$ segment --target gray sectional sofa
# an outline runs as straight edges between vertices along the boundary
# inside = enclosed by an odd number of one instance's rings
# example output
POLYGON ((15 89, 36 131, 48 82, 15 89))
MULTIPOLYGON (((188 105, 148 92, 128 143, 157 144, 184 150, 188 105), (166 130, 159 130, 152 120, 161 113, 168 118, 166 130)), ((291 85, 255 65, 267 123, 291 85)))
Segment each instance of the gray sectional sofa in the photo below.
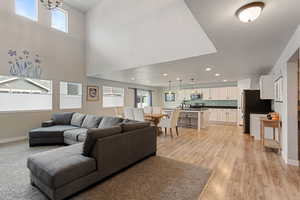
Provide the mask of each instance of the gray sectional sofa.
POLYGON ((85 115, 78 113, 61 113, 53 115, 52 120, 42 123, 42 128, 34 129, 29 133, 31 146, 53 144, 73 144, 68 146, 36 154, 28 158, 27 165, 30 171, 31 181, 32 185, 37 187, 52 200, 57 200, 64 199, 96 183, 145 158, 156 154, 156 138, 155 129, 149 123, 132 121, 113 117, 100 117, 89 115, 85 115))

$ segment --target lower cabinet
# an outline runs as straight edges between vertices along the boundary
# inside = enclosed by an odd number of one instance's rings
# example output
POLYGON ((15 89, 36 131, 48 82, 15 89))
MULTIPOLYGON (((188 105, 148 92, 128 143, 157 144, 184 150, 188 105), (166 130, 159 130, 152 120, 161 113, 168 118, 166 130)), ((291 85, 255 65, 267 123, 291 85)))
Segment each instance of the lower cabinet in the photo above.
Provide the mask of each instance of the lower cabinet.
POLYGON ((213 109, 209 109, 210 117, 209 116, 209 121, 214 122, 224 122, 233 123, 237 123, 237 109, 217 109, 211 108, 213 109))

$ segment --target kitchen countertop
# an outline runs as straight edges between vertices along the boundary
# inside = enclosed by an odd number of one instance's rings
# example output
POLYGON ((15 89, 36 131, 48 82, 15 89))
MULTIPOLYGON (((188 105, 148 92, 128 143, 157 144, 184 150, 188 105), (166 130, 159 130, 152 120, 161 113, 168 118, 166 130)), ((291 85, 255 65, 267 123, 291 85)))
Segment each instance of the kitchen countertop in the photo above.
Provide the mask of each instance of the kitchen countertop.
MULTIPOLYGON (((180 110, 187 111, 202 111, 210 109, 208 108, 223 109, 237 109, 237 106, 202 106, 204 107, 196 108, 185 108, 180 110)), ((165 110, 173 110, 177 108, 175 108, 162 108, 165 110)))

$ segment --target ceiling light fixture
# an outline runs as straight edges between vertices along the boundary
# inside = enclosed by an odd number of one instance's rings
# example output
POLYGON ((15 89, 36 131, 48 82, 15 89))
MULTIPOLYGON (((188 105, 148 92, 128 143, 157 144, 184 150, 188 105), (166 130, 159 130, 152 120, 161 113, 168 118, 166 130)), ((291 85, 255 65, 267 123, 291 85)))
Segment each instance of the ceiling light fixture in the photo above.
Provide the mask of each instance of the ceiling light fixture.
POLYGON ((179 81, 182 79, 179 77, 177 77, 176 80, 179 81))
POLYGON ((163 76, 166 77, 169 75, 166 73, 164 73, 163 76))
POLYGON ((227 80, 223 80, 223 82, 227 82, 227 80))
POLYGON ((133 81, 137 80, 133 77, 130 79, 133 81))
POLYGON ((62 6, 63 4, 63 0, 40 0, 41 3, 46 9, 51 10, 55 9, 62 6))
POLYGON ((221 75, 218 73, 216 73, 215 76, 218 77, 221 75))
POLYGON ((265 6, 265 3, 261 2, 254 2, 247 4, 243 6, 237 10, 236 15, 239 19, 241 21, 245 23, 249 23, 252 22, 257 19, 260 15, 262 11, 265 6))
POLYGON ((209 71, 213 70, 209 67, 208 67, 204 70, 209 71))

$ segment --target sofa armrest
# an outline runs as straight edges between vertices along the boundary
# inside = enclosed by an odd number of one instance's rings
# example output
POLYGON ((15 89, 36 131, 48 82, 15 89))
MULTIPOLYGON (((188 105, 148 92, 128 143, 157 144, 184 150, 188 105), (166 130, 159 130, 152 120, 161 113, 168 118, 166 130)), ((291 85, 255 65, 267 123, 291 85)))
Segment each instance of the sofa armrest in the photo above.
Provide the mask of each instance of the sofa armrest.
POLYGON ((41 127, 49 127, 54 125, 54 121, 52 120, 47 120, 49 121, 45 121, 41 123, 41 127))

